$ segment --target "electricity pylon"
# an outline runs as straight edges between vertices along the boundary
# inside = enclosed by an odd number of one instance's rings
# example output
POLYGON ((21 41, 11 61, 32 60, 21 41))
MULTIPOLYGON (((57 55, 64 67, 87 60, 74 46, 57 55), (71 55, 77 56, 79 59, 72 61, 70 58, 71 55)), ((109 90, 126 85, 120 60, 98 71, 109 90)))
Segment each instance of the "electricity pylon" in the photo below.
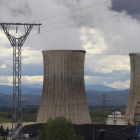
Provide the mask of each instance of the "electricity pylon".
POLYGON ((20 133, 22 129, 22 117, 21 100, 21 49, 26 39, 30 33, 30 32, 34 25, 35 26, 39 26, 39 32, 40 30, 40 25, 42 24, 37 24, 19 23, 0 23, 1 26, 10 42, 13 47, 13 115, 12 132, 10 136, 9 135, 10 140, 12 140, 16 138, 19 132, 20 133), (16 32, 17 34, 18 26, 24 26, 25 34, 22 36, 18 38, 15 37, 9 33, 11 24, 12 26, 16 26, 16 32))
POLYGON ((107 96, 104 91, 103 94, 101 96, 101 100, 100 101, 102 109, 102 111, 105 115, 106 112, 106 110, 107 104, 110 102, 107 100, 107 96))

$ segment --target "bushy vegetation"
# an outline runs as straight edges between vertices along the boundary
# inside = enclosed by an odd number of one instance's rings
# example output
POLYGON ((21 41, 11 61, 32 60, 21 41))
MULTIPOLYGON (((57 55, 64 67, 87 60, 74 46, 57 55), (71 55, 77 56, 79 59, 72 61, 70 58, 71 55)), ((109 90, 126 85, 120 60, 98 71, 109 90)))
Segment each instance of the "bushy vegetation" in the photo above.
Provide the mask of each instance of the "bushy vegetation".
POLYGON ((9 128, 7 126, 7 129, 4 129, 2 124, 0 127, 0 136, 7 136, 9 132, 9 128))
POLYGON ((58 117, 54 119, 50 118, 44 126, 43 130, 41 130, 39 135, 40 139, 41 140, 83 140, 85 139, 81 136, 79 136, 75 133, 75 129, 74 126, 71 122, 71 121, 66 119, 62 117, 58 117))
MULTIPOLYGON (((25 105, 27 106, 22 106, 22 112, 26 114, 37 114, 39 109, 39 106, 37 105, 25 105)), ((12 107, 6 106, 0 106, 0 112, 7 112, 12 113, 12 107)))
POLYGON ((25 122, 36 122, 37 114, 23 114, 22 117, 22 121, 25 122))

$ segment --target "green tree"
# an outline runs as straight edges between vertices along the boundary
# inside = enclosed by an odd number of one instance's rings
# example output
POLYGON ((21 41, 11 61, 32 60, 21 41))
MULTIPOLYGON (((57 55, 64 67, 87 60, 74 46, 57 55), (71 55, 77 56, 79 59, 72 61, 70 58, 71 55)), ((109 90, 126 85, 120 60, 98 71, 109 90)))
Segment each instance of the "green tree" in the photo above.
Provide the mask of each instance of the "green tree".
POLYGON ((7 118, 12 118, 12 114, 10 113, 8 113, 7 116, 7 118))
POLYGON ((0 134, 3 135, 4 131, 3 125, 1 125, 0 130, 0 134))
POLYGON ((9 128, 7 127, 6 131, 5 132, 7 136, 9 133, 9 128))
POLYGON ((42 130, 41 130, 39 134, 40 140, 83 140, 85 139, 81 136, 79 136, 75 133, 75 129, 74 126, 71 122, 71 121, 66 119, 62 117, 58 117, 54 119, 50 118, 44 126, 42 130))

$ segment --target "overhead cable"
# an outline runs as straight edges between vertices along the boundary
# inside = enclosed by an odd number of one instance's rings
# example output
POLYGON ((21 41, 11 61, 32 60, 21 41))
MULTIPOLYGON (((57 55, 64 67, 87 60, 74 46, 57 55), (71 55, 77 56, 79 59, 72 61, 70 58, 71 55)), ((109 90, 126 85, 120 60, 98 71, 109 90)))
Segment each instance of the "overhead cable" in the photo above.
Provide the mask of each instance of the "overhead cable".
MULTIPOLYGON (((78 26, 85 24, 99 21, 104 20, 115 17, 121 15, 121 13, 117 14, 115 14, 115 15, 103 18, 97 19, 98 20, 93 20, 81 23, 77 24, 75 24, 68 26, 58 28, 44 31, 45 32, 39 32, 41 33, 45 33, 54 31, 63 29, 71 27, 78 26)), ((139 11, 140 9, 135 10, 131 11, 132 13, 135 12, 139 11)), ((35 35, 31 35, 30 37, 37 35, 38 34, 33 34, 35 35)))
MULTIPOLYGON (((104 10, 97 12, 85 15, 78 17, 77 17, 70 19, 61 21, 49 24, 47 24, 41 27, 43 28, 44 27, 53 25, 65 22, 77 19, 89 16, 96 14, 102 13, 103 12, 110 11, 110 8, 109 10, 107 9, 105 10, 104 10)), ((116 9, 123 8, 121 7, 127 6, 140 2, 140 1, 135 1, 137 2, 133 2, 119 6, 113 7, 116 9)))

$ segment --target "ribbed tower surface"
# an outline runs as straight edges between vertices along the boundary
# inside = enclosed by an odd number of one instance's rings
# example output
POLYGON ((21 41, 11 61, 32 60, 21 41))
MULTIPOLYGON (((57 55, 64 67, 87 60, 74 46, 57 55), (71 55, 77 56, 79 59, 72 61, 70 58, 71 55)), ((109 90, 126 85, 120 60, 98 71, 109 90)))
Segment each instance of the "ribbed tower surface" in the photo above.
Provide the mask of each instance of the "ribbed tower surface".
POLYGON ((127 115, 131 113, 134 113, 134 110, 138 102, 140 102, 140 54, 132 53, 128 55, 130 56, 131 71, 131 75, 130 90, 129 97, 127 105, 126 113, 125 114, 127 115))
POLYGON ((60 117, 64 117, 71 120, 73 124, 90 124, 91 120, 89 110, 87 105, 87 101, 86 97, 84 79, 84 67, 85 55, 85 51, 62 50, 53 50, 51 51, 43 51, 44 65, 44 80, 42 98, 38 116, 37 119, 37 123, 46 123, 47 120, 51 117, 51 118, 60 117))

